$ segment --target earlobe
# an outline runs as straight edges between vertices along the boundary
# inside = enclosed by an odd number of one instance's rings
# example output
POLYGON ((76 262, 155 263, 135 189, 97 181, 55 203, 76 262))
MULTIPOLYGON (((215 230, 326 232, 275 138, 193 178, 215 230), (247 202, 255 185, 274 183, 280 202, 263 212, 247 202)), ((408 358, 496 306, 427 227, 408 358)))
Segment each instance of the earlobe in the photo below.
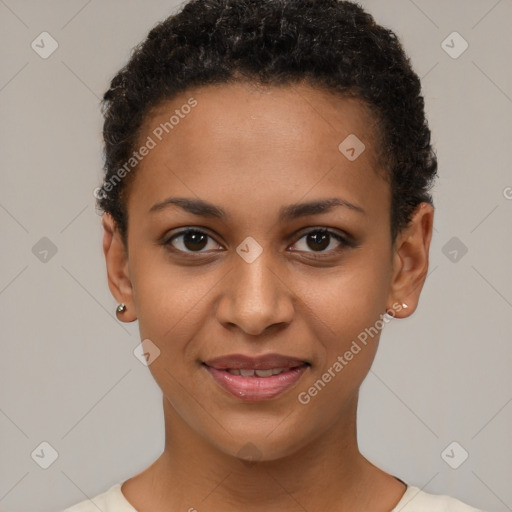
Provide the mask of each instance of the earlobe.
MULTIPOLYGON (((404 318, 410 316, 416 309, 419 299, 428 271, 430 242, 432 237, 434 209, 432 205, 424 202, 419 204, 409 224, 397 237, 393 258, 393 274, 389 298, 392 303, 407 304, 407 308, 401 307, 394 316, 398 318, 404 318)), ((394 310, 393 305, 386 310, 394 310)))
POLYGON ((126 307, 122 315, 116 315, 119 319, 125 322, 130 322, 136 320, 136 317, 133 298, 133 290, 130 278, 129 265, 125 247, 111 214, 105 213, 102 218, 103 234, 103 250, 105 257, 109 289, 117 302, 125 305, 126 307))

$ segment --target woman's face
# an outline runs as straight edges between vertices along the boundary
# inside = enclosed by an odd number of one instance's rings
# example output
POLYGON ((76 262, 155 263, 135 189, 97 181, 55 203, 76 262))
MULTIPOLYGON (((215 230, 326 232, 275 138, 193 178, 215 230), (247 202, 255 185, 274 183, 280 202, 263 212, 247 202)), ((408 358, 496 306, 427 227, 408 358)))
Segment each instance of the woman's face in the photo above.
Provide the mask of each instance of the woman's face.
MULTIPOLYGON (((240 84, 193 89, 160 106, 146 120, 137 147, 146 145, 128 195, 128 258, 123 268, 128 285, 116 290, 117 296, 139 320, 140 334, 150 358, 149 368, 173 412, 190 430, 225 453, 236 454, 250 448, 262 459, 271 460, 294 452, 333 428, 350 427, 355 420, 358 390, 370 368, 376 352, 383 314, 410 298, 397 296, 393 284, 401 260, 392 250, 390 236, 390 188, 377 171, 371 117, 357 100, 342 99, 306 86, 260 89, 240 84), (253 358, 277 353, 294 361, 274 360, 267 364, 288 369, 279 377, 233 375, 224 368, 241 366, 237 359, 217 364, 211 360, 237 354, 253 358), (170 198, 186 200, 181 206, 170 198), (183 234, 190 227, 197 232, 183 234)), ((258 362, 249 360, 248 365, 258 369, 258 362)))

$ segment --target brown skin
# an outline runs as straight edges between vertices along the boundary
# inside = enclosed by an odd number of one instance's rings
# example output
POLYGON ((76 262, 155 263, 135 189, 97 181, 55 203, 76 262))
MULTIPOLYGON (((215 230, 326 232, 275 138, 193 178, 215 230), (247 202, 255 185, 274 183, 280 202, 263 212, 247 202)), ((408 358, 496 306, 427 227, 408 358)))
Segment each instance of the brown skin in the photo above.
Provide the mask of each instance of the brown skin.
POLYGON ((162 352, 148 367, 163 393, 166 438, 163 454, 148 468, 123 484, 122 492, 139 512, 179 510, 218 511, 317 511, 321 510, 390 511, 404 494, 405 486, 367 460, 358 450, 356 420, 359 389, 375 357, 379 339, 376 335, 306 406, 298 402, 298 394, 312 386, 350 347, 353 340, 389 310, 399 319, 414 313, 427 272, 434 211, 426 202, 419 205, 409 226, 400 233, 393 247, 390 237, 390 188, 377 168, 372 116, 358 100, 341 98, 308 86, 257 88, 244 83, 192 89, 159 106, 146 120, 139 140, 143 143, 153 130, 193 96, 199 104, 140 163, 129 189, 127 208, 129 217, 127 254, 110 214, 103 217, 105 255, 110 289, 117 301, 128 306, 122 321, 138 320, 142 340, 150 339, 162 352), (295 387, 269 401, 249 402, 233 397, 218 386, 200 362, 233 352, 253 355, 281 353, 312 363, 295 387), (285 222, 278 221, 278 208, 292 203, 338 197, 363 207, 365 215, 344 207, 285 222), (193 215, 173 205, 157 213, 147 213, 152 205, 170 196, 204 199, 224 209, 230 217, 222 220, 193 215), (351 235, 359 246, 344 246, 333 237, 321 247, 305 235, 320 226, 351 235), (350 134, 356 134, 367 148, 353 163, 340 153, 337 146, 350 134), (211 236, 201 245, 181 236, 167 247, 157 242, 189 226, 200 228, 211 236), (262 254, 249 265, 235 250, 250 235, 264 248, 262 254), (249 442, 257 447, 259 461, 251 464, 236 454, 249 442), (392 309, 395 304, 407 303, 407 309, 392 309), (189 252, 183 256, 169 247, 189 252), (313 257, 326 254, 319 262, 313 257))

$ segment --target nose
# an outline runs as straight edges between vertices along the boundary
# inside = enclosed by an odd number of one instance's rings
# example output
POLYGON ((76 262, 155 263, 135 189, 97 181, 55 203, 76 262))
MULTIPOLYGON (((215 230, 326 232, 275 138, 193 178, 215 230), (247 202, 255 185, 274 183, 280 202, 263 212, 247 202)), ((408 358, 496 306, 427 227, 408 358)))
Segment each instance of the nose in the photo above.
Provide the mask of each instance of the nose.
POLYGON ((236 255, 232 270, 224 281, 220 298, 217 305, 216 318, 224 327, 229 328, 236 326, 248 335, 259 335, 277 325, 283 326, 290 323, 294 314, 293 293, 282 272, 272 269, 264 251, 253 263, 248 263, 236 255))

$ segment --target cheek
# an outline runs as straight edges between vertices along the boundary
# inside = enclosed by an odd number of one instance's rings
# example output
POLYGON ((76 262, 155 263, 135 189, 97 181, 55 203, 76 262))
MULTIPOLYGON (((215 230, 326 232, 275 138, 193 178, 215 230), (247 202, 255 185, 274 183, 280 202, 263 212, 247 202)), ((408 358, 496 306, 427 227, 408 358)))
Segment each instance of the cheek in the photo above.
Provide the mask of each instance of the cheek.
POLYGON ((378 288, 378 283, 367 273, 363 281, 361 277, 332 279, 329 288, 316 297, 310 293, 308 297, 309 304, 314 307, 314 314, 309 314, 310 328, 317 342, 316 352, 317 358, 313 365, 311 378, 295 391, 297 402, 304 408, 316 429, 326 428, 342 414, 345 406, 351 403, 371 367, 375 357, 382 326, 385 324, 381 319, 385 308, 380 308, 382 295, 378 288))
POLYGON ((314 321, 328 337, 330 346, 336 346, 340 350, 361 332, 373 325, 385 311, 389 290, 388 269, 383 265, 365 258, 353 265, 340 266, 332 272, 312 281, 305 281, 300 292, 305 301, 305 309, 304 314, 314 321))
MULTIPOLYGON (((204 308, 204 304, 219 278, 218 273, 192 266, 188 267, 173 265, 167 261, 164 255, 149 251, 141 252, 132 258, 132 280, 134 284, 134 297, 141 336, 154 340, 157 345, 169 345, 183 338, 191 328, 191 324, 201 320, 204 308)), ((174 344, 177 350, 179 342, 174 344)))
POLYGON ((317 363, 312 381, 317 383, 314 389, 300 389, 308 394, 305 398, 325 405, 331 400, 337 403, 342 403, 359 388, 370 369, 376 354, 380 335, 385 323, 382 319, 386 308, 389 270, 379 261, 364 257, 356 264, 339 268, 331 274, 303 288, 303 296, 307 298, 304 314, 310 329, 317 342, 317 363))

